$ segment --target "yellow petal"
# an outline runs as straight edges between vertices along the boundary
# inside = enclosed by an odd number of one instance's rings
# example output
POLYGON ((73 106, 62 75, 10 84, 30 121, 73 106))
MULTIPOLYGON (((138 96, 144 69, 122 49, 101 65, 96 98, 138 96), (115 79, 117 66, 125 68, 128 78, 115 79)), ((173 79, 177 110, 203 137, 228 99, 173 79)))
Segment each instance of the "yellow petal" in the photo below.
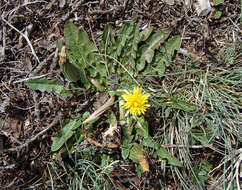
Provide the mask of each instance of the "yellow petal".
POLYGON ((123 90, 125 94, 121 95, 121 97, 127 102, 124 105, 125 108, 130 110, 130 113, 136 116, 137 115, 144 114, 146 110, 146 108, 150 106, 151 105, 147 104, 148 100, 148 97, 151 95, 147 93, 146 94, 142 94, 142 88, 137 86, 133 88, 133 93, 126 90, 123 90))

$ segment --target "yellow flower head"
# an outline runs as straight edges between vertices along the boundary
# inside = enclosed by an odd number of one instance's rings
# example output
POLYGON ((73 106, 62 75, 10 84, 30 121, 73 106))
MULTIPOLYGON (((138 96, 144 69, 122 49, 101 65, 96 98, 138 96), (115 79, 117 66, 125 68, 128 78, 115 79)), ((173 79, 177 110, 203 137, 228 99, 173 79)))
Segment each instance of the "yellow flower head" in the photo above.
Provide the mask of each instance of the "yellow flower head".
POLYGON ((137 115, 144 114, 146 110, 146 108, 150 106, 148 103, 148 97, 151 95, 147 93, 146 94, 142 94, 142 88, 140 87, 134 87, 133 92, 133 93, 130 92, 126 90, 123 91, 126 93, 121 96, 126 102, 124 105, 125 108, 128 109, 129 109, 130 113, 136 116, 137 115))

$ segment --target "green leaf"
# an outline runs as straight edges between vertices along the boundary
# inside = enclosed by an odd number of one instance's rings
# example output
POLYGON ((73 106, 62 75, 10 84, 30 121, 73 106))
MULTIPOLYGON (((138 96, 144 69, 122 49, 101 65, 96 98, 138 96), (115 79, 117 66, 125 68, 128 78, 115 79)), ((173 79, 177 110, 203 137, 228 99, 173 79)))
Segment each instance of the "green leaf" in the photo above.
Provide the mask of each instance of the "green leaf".
POLYGON ((139 135, 145 138, 148 138, 149 136, 148 128, 148 124, 144 119, 143 117, 139 117, 138 119, 137 117, 136 131, 136 135, 139 135))
MULTIPOLYGON (((121 64, 122 62, 124 66, 125 65, 129 71, 130 74, 133 75, 134 75, 135 71, 135 67, 136 63, 134 58, 131 56, 125 56, 120 59, 121 60, 121 64)), ((123 78, 127 79, 127 73, 122 71, 124 70, 123 69, 119 69, 117 73, 120 75, 118 76, 125 77, 123 78)), ((131 52, 131 51, 132 50, 128 51, 131 52)))
POLYGON ((134 26, 132 21, 128 22, 126 22, 122 27, 119 32, 118 38, 115 44, 116 49, 116 53, 119 57, 121 54, 121 52, 124 47, 126 42, 130 37, 131 33, 132 33, 133 29, 134 26))
POLYGON ((161 147, 157 150, 157 155, 164 159, 167 159, 168 160, 168 164, 181 167, 182 165, 180 161, 176 158, 171 155, 165 148, 161 147))
POLYGON ((177 35, 173 37, 168 40, 166 44, 166 52, 168 56, 172 57, 174 55, 174 51, 177 50, 179 50, 181 42, 181 36, 179 35, 177 35))
POLYGON ((124 120, 124 118, 121 118, 123 121, 121 121, 125 123, 121 124, 126 126, 122 127, 122 146, 127 147, 131 144, 134 137, 134 135, 132 135, 132 130, 133 132, 134 127, 130 127, 129 125, 130 125, 129 123, 130 122, 131 124, 132 122, 132 118, 131 118, 129 122, 128 122, 126 122, 124 120), (127 127, 128 125, 129 127, 127 127))
POLYGON ((157 71, 159 75, 161 75, 165 73, 165 70, 166 66, 164 62, 165 58, 166 57, 162 54, 159 54, 154 57, 154 61, 152 65, 156 68, 155 69, 154 71, 157 71))
POLYGON ((63 46, 64 45, 60 42, 56 42, 56 46, 59 52, 60 50, 61 52, 61 50, 63 46))
POLYGON ((106 172, 104 173, 108 174, 113 171, 114 167, 110 164, 114 161, 113 159, 110 155, 102 154, 101 158, 101 162, 100 167, 105 169, 101 172, 106 172))
POLYGON ((144 138, 143 141, 143 145, 148 147, 153 148, 157 150, 157 155, 164 159, 167 159, 169 164, 176 166, 182 166, 182 164, 174 157, 164 148, 162 147, 157 143, 150 137, 146 138, 144 138))
POLYGON ((141 33, 142 41, 146 41, 152 32, 153 31, 153 27, 151 26, 149 26, 149 27, 142 31, 141 33))
POLYGON ((222 15, 222 11, 216 10, 214 14, 214 18, 217 19, 219 19, 222 15))
POLYGON ((179 35, 177 35, 173 37, 168 40, 166 44, 165 49, 162 45, 160 48, 161 53, 162 52, 160 57, 159 64, 157 64, 157 68, 160 65, 162 65, 163 68, 165 65, 169 66, 172 61, 173 55, 174 57, 175 50, 179 50, 181 41, 181 36, 179 35))
POLYGON ((225 2, 223 1, 225 0, 213 0, 214 7, 215 6, 217 6, 225 2))
POLYGON ((146 155, 145 151, 140 145, 136 144, 135 143, 130 151, 130 153, 129 158, 135 162, 139 163, 141 165, 142 169, 143 172, 148 171, 149 171, 149 166, 148 159, 146 155))
POLYGON ((169 103, 168 105, 175 109, 178 109, 186 111, 194 111, 198 108, 197 107, 195 104, 189 103, 183 100, 173 100, 171 104, 169 103))
POLYGON ((127 146, 123 146, 122 144, 121 149, 121 154, 123 159, 127 159, 129 157, 130 151, 132 147, 132 144, 128 144, 127 146))
POLYGON ((68 139, 73 136, 74 132, 74 130, 80 126, 81 124, 81 120, 75 121, 77 120, 70 120, 61 130, 57 135, 56 137, 55 135, 53 142, 51 146, 51 151, 54 151, 52 152, 59 150, 68 139))
POLYGON ((159 149, 159 144, 158 144, 150 137, 146 138, 144 138, 142 142, 143 142, 143 145, 148 147, 153 148, 157 150, 159 149))
POLYGON ((94 44, 90 41, 86 32, 82 29, 79 30, 77 26, 70 22, 66 22, 65 26, 64 27, 64 35, 67 48, 68 49, 66 53, 67 57, 71 64, 72 64, 80 69, 80 77, 85 87, 89 88, 90 86, 86 76, 86 72, 84 69, 91 65, 95 60, 94 52, 97 52, 97 49, 94 44))
POLYGON ((117 119, 113 111, 109 114, 109 116, 108 120, 109 124, 111 124, 117 122, 117 119))
POLYGON ((58 93, 61 97, 66 98, 70 97, 71 96, 71 92, 67 90, 63 87, 63 89, 59 92, 56 91, 56 93, 58 93))
POLYGON ((142 176, 142 169, 141 165, 138 165, 136 168, 137 175, 139 178, 140 180, 142 176))
POLYGON ((87 78, 85 70, 84 69, 80 71, 80 74, 81 80, 85 86, 86 88, 90 88, 91 85, 90 84, 87 78))
POLYGON ((161 75, 165 73, 166 66, 165 65, 161 60, 156 67, 157 71, 158 69, 158 74, 161 75))
POLYGON ((137 70, 139 71, 143 70, 145 66, 145 62, 150 63, 151 63, 154 55, 154 50, 158 48, 159 48, 160 44, 164 42, 168 37, 171 31, 169 30, 161 30, 151 36, 147 41, 145 45, 142 46, 139 50, 140 57, 139 60, 137 64, 137 70))
POLYGON ((200 163, 202 170, 203 168, 206 172, 206 173, 210 171, 212 169, 212 165, 208 162, 207 161, 203 161, 200 163))
POLYGON ((136 67, 138 71, 142 71, 144 69, 146 64, 146 60, 144 59, 140 59, 138 63, 137 61, 136 67))
POLYGON ((106 25, 103 32, 102 39, 101 44, 100 42, 99 48, 101 52, 102 53, 106 54, 108 49, 109 48, 113 48, 110 46, 115 43, 114 34, 110 25, 106 25))
POLYGON ((70 97, 71 96, 71 92, 65 89, 64 87, 58 79, 50 80, 49 80, 45 78, 41 79, 34 79, 28 80, 26 84, 27 84, 28 88, 32 89, 33 90, 40 90, 42 92, 54 92, 58 94, 64 98, 70 97))
POLYGON ((81 79, 81 76, 80 69, 72 64, 68 62, 65 63, 61 64, 60 63, 60 67, 62 72, 65 77, 66 78, 71 82, 76 82, 81 79))
POLYGON ((204 129, 197 129, 195 128, 190 131, 190 132, 191 137, 196 141, 194 142, 199 142, 203 144, 209 144, 213 136, 215 136, 216 132, 216 128, 211 124, 208 123, 208 128, 204 129))
POLYGON ((131 57, 135 59, 136 58, 136 54, 138 50, 138 44, 141 40, 141 36, 142 38, 139 27, 137 24, 134 28, 134 32, 133 37, 131 40, 131 46, 130 55, 133 56, 131 57))
POLYGON ((140 145, 136 144, 134 144, 131 149, 130 152, 129 158, 135 162, 139 163, 139 159, 140 155, 145 155, 145 152, 140 145))
POLYGON ((73 23, 69 22, 67 22, 64 27, 64 33, 66 45, 72 55, 76 58, 78 62, 77 62, 80 67, 81 68, 85 68, 87 65, 86 60, 87 62, 87 57, 94 52, 97 52, 97 49, 94 44, 90 41, 88 36, 85 30, 81 29, 79 30, 73 23))

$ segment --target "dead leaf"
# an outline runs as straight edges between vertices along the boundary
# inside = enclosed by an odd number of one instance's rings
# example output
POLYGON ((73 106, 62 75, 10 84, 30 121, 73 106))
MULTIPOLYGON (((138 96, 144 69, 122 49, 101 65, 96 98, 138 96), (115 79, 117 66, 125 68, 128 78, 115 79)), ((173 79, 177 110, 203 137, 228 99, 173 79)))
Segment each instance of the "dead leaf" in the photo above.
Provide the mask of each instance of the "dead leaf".
POLYGON ((10 101, 11 100, 8 99, 4 100, 2 103, 1 101, 0 108, 0 113, 6 113, 6 110, 9 105, 10 105, 10 101))
POLYGON ((4 60, 5 54, 5 48, 4 47, 0 45, 0 61, 4 60))
POLYGON ((63 46, 59 55, 59 62, 61 65, 65 63, 66 63, 66 55, 65 46, 63 46))
POLYGON ((129 158, 134 161, 139 163, 141 165, 143 172, 148 172, 149 170, 149 165, 148 160, 146 154, 144 150, 140 145, 136 144, 135 143, 130 152, 130 154, 129 158))
POLYGON ((22 127, 23 123, 20 120, 11 118, 8 118, 4 120, 4 121, 0 119, 0 126, 1 126, 0 130, 2 130, 1 132, 6 136, 11 138, 13 136, 14 141, 19 143, 20 142, 16 139, 20 139, 19 138, 22 132, 22 127))
POLYGON ((191 7, 191 0, 184 0, 184 3, 186 7, 190 9, 191 7))
POLYGON ((43 48, 49 50, 56 48, 56 44, 55 43, 48 40, 41 40, 38 42, 38 46, 41 48, 43 48))
POLYGON ((62 8, 65 6, 66 2, 66 0, 59 0, 59 7, 62 8))
MULTIPOLYGON (((85 137, 88 142, 95 145, 99 147, 104 147, 103 144, 102 144, 95 140, 87 136, 87 134, 85 128, 85 124, 86 124, 92 121, 101 115, 114 103, 115 98, 113 95, 112 97, 108 99, 105 103, 105 104, 100 107, 93 113, 84 121, 83 120, 82 129, 83 133, 85 137)), ((105 145, 105 147, 110 148, 118 148, 120 143, 116 144, 113 143, 109 143, 105 145)))
POLYGON ((196 3, 194 3, 194 5, 196 12, 197 12, 198 16, 206 16, 211 10, 211 6, 209 0, 198 0, 198 2, 196 3))
POLYGON ((93 78, 89 78, 89 81, 100 91, 104 91, 105 89, 97 80, 93 78))
POLYGON ((110 76, 110 88, 113 90, 117 90, 118 89, 119 79, 119 75, 116 73, 110 76))
POLYGON ((24 57, 24 61, 26 68, 29 70, 27 71, 31 71, 33 67, 32 68, 32 63, 29 57, 27 56, 24 57))
POLYGON ((106 141, 107 141, 107 137, 109 137, 113 138, 114 135, 117 130, 118 130, 117 125, 117 121, 111 124, 110 125, 108 129, 103 135, 103 140, 106 141))
POLYGON ((142 168, 143 172, 146 172, 147 171, 148 173, 149 169, 149 164, 146 156, 144 155, 140 155, 139 158, 139 162, 142 168))
POLYGON ((108 93, 104 92, 99 92, 101 93, 97 93, 96 96, 96 100, 93 105, 96 110, 103 105, 104 105, 104 103, 108 100, 109 96, 108 98, 108 93))
POLYGON ((52 0, 45 8, 47 10, 51 10, 53 6, 56 2, 56 0, 52 0))
POLYGON ((173 5, 175 4, 175 0, 164 0, 165 3, 172 6, 173 5))
POLYGON ((22 129, 22 127, 18 120, 14 119, 13 119, 9 121, 10 123, 9 124, 13 132, 13 136, 18 139, 20 136, 22 129))
POLYGON ((17 49, 18 47, 18 49, 22 48, 23 44, 23 37, 24 36, 20 35, 18 41, 17 49))

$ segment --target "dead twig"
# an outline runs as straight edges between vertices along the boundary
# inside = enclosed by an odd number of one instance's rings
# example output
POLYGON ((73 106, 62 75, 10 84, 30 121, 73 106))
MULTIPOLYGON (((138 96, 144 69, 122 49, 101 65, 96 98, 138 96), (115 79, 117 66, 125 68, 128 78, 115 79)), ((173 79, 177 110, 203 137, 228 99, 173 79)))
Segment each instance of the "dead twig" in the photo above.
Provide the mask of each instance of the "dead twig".
POLYGON ((33 137, 25 141, 25 143, 21 145, 14 148, 9 148, 11 149, 4 150, 4 152, 13 152, 18 151, 25 147, 27 147, 30 143, 34 141, 38 138, 45 133, 54 126, 56 125, 61 117, 61 114, 60 114, 56 117, 55 118, 50 125, 49 125, 43 130, 33 137))
POLYGON ((9 26, 17 32, 23 37, 24 37, 28 44, 30 48, 32 53, 36 59, 39 65, 41 63, 37 55, 36 54, 34 49, 27 35, 26 35, 20 31, 10 23, 2 17, 0 18, 9 26))
POLYGON ((26 81, 27 81, 31 79, 37 79, 42 78, 49 75, 54 74, 52 73, 47 73, 42 75, 29 77, 27 78, 21 79, 17 81, 14 81, 12 84, 20 83, 26 81))

